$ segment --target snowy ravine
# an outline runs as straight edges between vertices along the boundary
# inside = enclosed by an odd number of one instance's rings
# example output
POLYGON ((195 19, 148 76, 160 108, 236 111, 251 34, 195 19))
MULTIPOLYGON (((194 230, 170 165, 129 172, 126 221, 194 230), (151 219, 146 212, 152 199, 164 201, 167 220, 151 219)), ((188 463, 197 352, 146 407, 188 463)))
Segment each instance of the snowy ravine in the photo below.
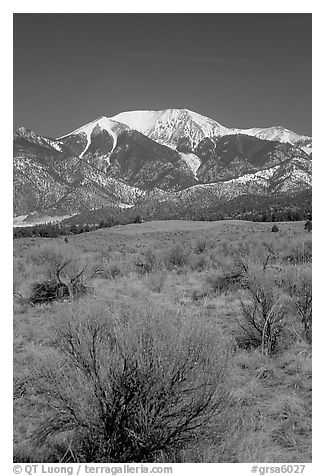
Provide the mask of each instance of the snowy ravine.
POLYGON ((84 156, 88 149, 91 143, 91 139, 92 135, 96 128, 107 131, 113 139, 113 146, 110 152, 111 152, 115 149, 119 132, 122 130, 128 129, 128 126, 120 123, 108 117, 103 116, 71 132, 62 136, 57 139, 59 141, 69 136, 73 136, 81 134, 85 134, 87 139, 87 143, 85 148, 79 156, 80 158, 84 156))

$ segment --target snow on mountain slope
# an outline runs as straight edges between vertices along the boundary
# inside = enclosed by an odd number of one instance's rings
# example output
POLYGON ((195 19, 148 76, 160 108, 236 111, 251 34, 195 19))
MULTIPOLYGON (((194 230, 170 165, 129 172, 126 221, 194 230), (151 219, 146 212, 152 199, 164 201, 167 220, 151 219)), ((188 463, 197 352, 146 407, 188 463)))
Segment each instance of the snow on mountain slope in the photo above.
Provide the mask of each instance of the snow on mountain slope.
POLYGON ((113 146, 111 152, 115 149, 117 142, 117 138, 120 132, 124 130, 130 128, 125 124, 123 124, 105 116, 99 118, 71 132, 62 136, 57 139, 59 141, 69 136, 83 134, 85 134, 87 139, 87 143, 85 148, 79 156, 80 158, 84 156, 90 146, 91 142, 91 138, 94 131, 99 129, 107 131, 111 135, 113 139, 113 146))
POLYGON ((112 117, 113 120, 123 123, 157 141, 168 145, 172 147, 176 147, 180 138, 189 137, 191 147, 195 147, 202 138, 209 137, 239 134, 254 136, 261 139, 280 142, 295 145, 299 142, 310 139, 310 137, 301 135, 280 126, 275 126, 264 128, 257 127, 246 129, 226 127, 214 120, 187 109, 168 109, 159 111, 129 111, 120 113, 112 117))
POLYGON ((112 120, 125 124, 131 128, 136 130, 142 133, 146 133, 152 129, 158 121, 162 120, 162 118, 166 112, 165 110, 157 111, 137 110, 139 111, 129 111, 120 113, 112 117, 112 120))
POLYGON ((107 131, 113 139, 113 147, 107 153, 112 152, 116 147, 118 135, 125 129, 133 129, 164 145, 184 151, 180 147, 186 139, 189 152, 194 149, 204 137, 212 138, 240 134, 252 136, 265 140, 274 141, 300 146, 308 147, 308 153, 311 149, 311 138, 296 133, 280 126, 276 126, 265 128, 256 127, 247 129, 233 128, 226 127, 214 120, 187 109, 167 109, 158 111, 142 110, 122 112, 110 118, 103 116, 59 138, 57 144, 53 143, 52 146, 60 147, 60 140, 76 136, 82 137, 85 144, 81 146, 80 158, 86 154, 91 144, 94 131, 99 130, 107 131))
POLYGON ((181 139, 185 137, 189 139, 190 145, 193 149, 203 137, 211 137, 229 134, 230 130, 213 120, 199 114, 186 109, 169 109, 160 111, 131 111, 120 113, 111 119, 122 122, 130 127, 139 131, 156 141, 170 145, 172 147, 176 147, 181 139))
POLYGON ((240 129, 224 127, 214 120, 186 109, 167 109, 159 111, 134 111, 124 112, 110 118, 103 116, 57 139, 39 136, 31 130, 20 128, 14 135, 14 214, 20 216, 34 212, 52 215, 69 214, 110 205, 115 205, 124 208, 131 207, 141 200, 154 199, 157 203, 166 200, 187 197, 190 204, 204 206, 207 196, 222 200, 248 194, 275 197, 279 194, 311 190, 311 138, 299 135, 282 127, 240 129))
POLYGON ((301 147, 302 150, 309 155, 312 153, 312 147, 301 147))
MULTIPOLYGON (((125 205, 133 205, 137 199, 143 195, 144 191, 111 177, 89 160, 79 157, 66 144, 64 138, 61 140, 62 152, 51 145, 52 139, 43 138, 31 131, 21 129, 14 135, 14 158, 13 162, 14 170, 14 215, 19 216, 36 212, 44 216, 68 215, 93 208, 121 203, 125 205)), ((92 141, 96 141, 98 135, 103 135, 101 128, 97 134, 96 130, 92 136, 92 141)), ((111 138, 110 146, 114 143, 111 138)), ((95 125, 94 130, 100 126, 95 125)), ((89 131, 93 130, 91 125, 89 131)), ((104 134, 108 135, 106 129, 104 134)))
POLYGON ((244 134, 254 136, 261 139, 265 140, 276 141, 284 143, 289 143, 295 146, 298 142, 306 140, 311 138, 307 136, 300 135, 292 131, 287 129, 280 126, 272 126, 274 127, 263 128, 241 129, 235 129, 236 133, 244 134))
POLYGON ((197 171, 201 164, 201 160, 200 159, 197 155, 193 154, 187 154, 180 152, 179 152, 181 159, 186 163, 193 173, 196 180, 198 180, 197 173, 197 171))
POLYGON ((32 143, 37 144, 40 146, 44 146, 48 148, 52 148, 59 152, 62 152, 62 148, 60 142, 59 144, 57 140, 47 137, 43 137, 39 136, 33 131, 24 127, 20 127, 14 134, 14 138, 18 139, 19 138, 23 138, 31 142, 32 143))
POLYGON ((31 212, 30 214, 17 217, 13 217, 13 228, 20 227, 30 227, 46 223, 50 223, 61 222, 62 220, 70 218, 75 215, 41 215, 36 212, 31 212))
POLYGON ((274 184, 273 191, 275 193, 284 193, 306 189, 311 188, 312 184, 312 162, 304 160, 299 157, 294 157, 293 159, 283 164, 280 170, 274 174, 273 180, 274 184))
POLYGON ((207 193, 219 198, 220 199, 230 199, 245 194, 252 194, 265 195, 289 193, 311 188, 311 162, 298 157, 291 160, 275 166, 253 173, 243 175, 237 178, 216 182, 204 184, 198 184, 175 193, 167 198, 173 197, 176 199, 189 199, 195 202, 207 193))
POLYGON ((290 161, 286 161, 273 167, 251 174, 247 174, 235 179, 230 180, 223 182, 223 186, 227 187, 228 185, 233 184, 240 188, 241 184, 248 187, 247 192, 251 193, 253 188, 255 192, 261 193, 264 187, 267 193, 272 193, 276 194, 296 191, 300 189, 307 189, 311 187, 312 183, 311 167, 312 167, 311 161, 307 161, 298 157, 294 157, 290 161))
POLYGON ((273 177, 274 173, 278 170, 280 166, 276 165, 277 166, 271 167, 271 168, 254 173, 246 174, 238 178, 229 180, 224 182, 226 184, 236 183, 239 184, 244 184, 248 183, 252 181, 259 181, 262 183, 263 181, 267 181, 273 177))

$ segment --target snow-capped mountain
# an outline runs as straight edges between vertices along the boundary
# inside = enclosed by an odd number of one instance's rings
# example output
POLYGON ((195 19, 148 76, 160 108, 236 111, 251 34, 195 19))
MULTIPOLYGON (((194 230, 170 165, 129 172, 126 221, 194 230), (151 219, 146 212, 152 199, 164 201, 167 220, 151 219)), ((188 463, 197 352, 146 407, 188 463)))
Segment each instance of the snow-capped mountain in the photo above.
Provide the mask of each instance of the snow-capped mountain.
POLYGON ((186 109, 168 109, 160 111, 134 111, 124 112, 112 117, 103 116, 55 139, 41 136, 23 127, 14 133, 14 216, 34 214, 42 215, 65 216, 106 206, 127 207, 133 206, 139 201, 162 201, 167 199, 200 201, 208 193, 215 201, 256 194, 260 196, 295 193, 311 188, 311 138, 297 134, 281 127, 242 129, 228 128, 211 119, 186 109))
POLYGON ((289 143, 295 145, 305 143, 311 144, 311 138, 307 136, 301 135, 280 126, 272 126, 274 127, 263 128, 241 129, 235 129, 236 133, 249 135, 265 140, 276 141, 284 143, 289 143))
POLYGON ((214 120, 187 109, 169 109, 158 111, 134 111, 122 112, 111 118, 119 122, 123 123, 155 140, 176 148, 178 146, 181 139, 188 138, 190 147, 195 148, 202 139, 206 137, 212 138, 227 135, 241 134, 253 136, 266 140, 277 141, 294 145, 300 142, 311 141, 310 137, 301 135, 280 126, 274 126, 266 128, 253 128, 247 129, 233 128, 226 127, 214 120))
POLYGON ((127 125, 103 116, 57 139, 60 142, 66 144, 70 144, 74 141, 79 144, 81 148, 77 152, 81 151, 78 157, 82 157, 89 149, 98 132, 104 132, 108 140, 108 143, 106 148, 106 152, 112 152, 116 147, 118 135, 123 131, 129 129, 127 125))
POLYGON ((214 120, 187 109, 167 109, 159 111, 148 111, 144 110, 123 112, 116 115, 111 118, 103 116, 57 139, 57 140, 70 145, 77 144, 76 152, 78 152, 80 157, 91 151, 91 145, 100 131, 106 133, 105 156, 108 161, 107 152, 114 152, 119 134, 125 130, 135 130, 157 142, 180 151, 192 152, 205 137, 214 140, 227 135, 249 135, 263 140, 274 141, 304 147, 307 153, 311 153, 311 137, 301 135, 280 126, 276 126, 265 128, 257 128, 243 129, 226 127, 214 120))
POLYGON ((164 200, 171 199, 177 202, 177 200, 193 200, 193 203, 197 203, 204 196, 212 194, 214 198, 225 199, 232 199, 241 195, 273 195, 282 194, 287 192, 291 193, 311 188, 311 163, 298 158, 293 158, 292 161, 286 161, 278 165, 253 173, 243 175, 237 178, 221 181, 195 185, 174 193, 164 195, 164 200))
POLYGON ((134 111, 121 113, 113 117, 113 119, 128 125, 130 127, 137 130, 152 139, 175 148, 179 145, 180 141, 187 137, 191 149, 195 148, 200 141, 205 137, 210 137, 226 135, 230 133, 230 130, 213 120, 186 109, 168 109, 160 111, 134 111))
POLYGON ((97 208, 108 204, 125 205, 133 205, 138 197, 143 195, 144 191, 115 179, 108 175, 88 161, 78 156, 62 142, 56 141, 38 136, 33 132, 21 128, 14 134, 14 172, 13 176, 14 194, 14 216, 20 216, 35 212, 42 214, 48 212, 55 215, 63 215, 76 213, 88 209, 97 208))

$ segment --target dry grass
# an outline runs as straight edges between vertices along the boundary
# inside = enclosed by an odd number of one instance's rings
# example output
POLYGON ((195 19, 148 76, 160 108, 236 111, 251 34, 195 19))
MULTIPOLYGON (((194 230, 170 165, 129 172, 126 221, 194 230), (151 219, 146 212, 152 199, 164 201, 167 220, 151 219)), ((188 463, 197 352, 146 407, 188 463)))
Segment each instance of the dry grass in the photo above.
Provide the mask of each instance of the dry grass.
POLYGON ((310 462, 311 455, 311 234, 305 231, 303 223, 281 223, 277 233, 271 233, 269 224, 242 222, 172 222, 128 225, 70 237, 68 248, 64 241, 38 238, 15 240, 14 289, 16 296, 14 304, 14 459, 18 462, 97 461, 250 462, 310 462), (31 306, 27 299, 34 283, 55 275, 55 257, 38 249, 46 243, 61 258, 70 253, 72 274, 86 264, 89 293, 75 302, 69 300, 31 306), (257 347, 243 344, 243 304, 250 317, 255 310, 261 322, 275 311, 283 317, 274 323, 276 340, 271 352, 261 352, 261 332, 257 337, 257 347), (206 394, 201 391, 208 382, 214 388, 220 411, 208 410, 197 416, 201 426, 169 439, 170 427, 181 426, 191 402, 197 405, 206 394), (174 394, 162 394, 182 363, 188 367, 182 383, 176 385, 174 394), (112 434, 108 434, 102 421, 112 421, 112 407, 123 424, 110 424, 112 434), (131 403, 123 407, 120 395, 130 395, 131 403), (160 418, 149 417, 161 405, 160 418), (109 382, 115 382, 113 390, 107 387, 109 382), (164 449, 159 447, 158 441, 165 441, 164 449), (280 310, 279 299, 284 301, 280 310))

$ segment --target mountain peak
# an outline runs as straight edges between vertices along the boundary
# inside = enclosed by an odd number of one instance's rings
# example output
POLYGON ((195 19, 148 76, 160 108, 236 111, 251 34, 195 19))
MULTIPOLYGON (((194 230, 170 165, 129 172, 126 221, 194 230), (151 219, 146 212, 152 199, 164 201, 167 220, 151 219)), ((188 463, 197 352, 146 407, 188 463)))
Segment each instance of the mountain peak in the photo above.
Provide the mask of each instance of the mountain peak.
POLYGON ((212 197, 216 208, 225 200, 252 195, 261 197, 261 201, 273 194, 275 200, 279 194, 310 190, 311 184, 311 139, 306 139, 280 126, 266 128, 238 129, 227 128, 212 119, 185 108, 175 108, 156 111, 139 110, 123 112, 113 117, 103 115, 56 140, 38 135, 24 127, 20 127, 14 137, 15 214, 19 216, 35 211, 46 214, 50 210, 56 210, 58 214, 72 214, 104 206, 133 206, 139 197, 147 196, 151 207, 149 194, 154 193, 158 203, 169 195, 173 202, 179 195, 182 204, 187 198, 196 208, 198 201, 205 210, 208 195, 212 197), (280 142, 287 143, 283 147, 280 142))
POLYGON ((128 128, 127 125, 118 122, 112 118, 103 115, 92 121, 78 128, 73 131, 58 138, 59 140, 71 135, 75 135, 84 133, 88 138, 96 127, 98 126, 102 129, 106 130, 110 132, 115 128, 119 128, 124 129, 128 128))
POLYGON ((36 134, 30 129, 25 128, 27 127, 22 126, 20 127, 16 130, 16 134, 23 135, 23 136, 32 134, 36 134))
POLYGON ((155 111, 143 110, 122 112, 111 118, 127 125, 132 129, 134 129, 163 144, 176 148, 180 140, 187 138, 190 143, 192 148, 195 147, 202 138, 223 135, 230 133, 231 131, 214 120, 187 109, 180 109, 174 108, 155 111))
POLYGON ((20 133, 24 133, 29 130, 23 126, 19 127, 16 131, 16 132, 20 133))
POLYGON ((33 130, 25 128, 26 127, 22 126, 15 131, 14 136, 15 137, 21 136, 22 137, 29 139, 35 139, 38 137, 36 133, 33 130))

